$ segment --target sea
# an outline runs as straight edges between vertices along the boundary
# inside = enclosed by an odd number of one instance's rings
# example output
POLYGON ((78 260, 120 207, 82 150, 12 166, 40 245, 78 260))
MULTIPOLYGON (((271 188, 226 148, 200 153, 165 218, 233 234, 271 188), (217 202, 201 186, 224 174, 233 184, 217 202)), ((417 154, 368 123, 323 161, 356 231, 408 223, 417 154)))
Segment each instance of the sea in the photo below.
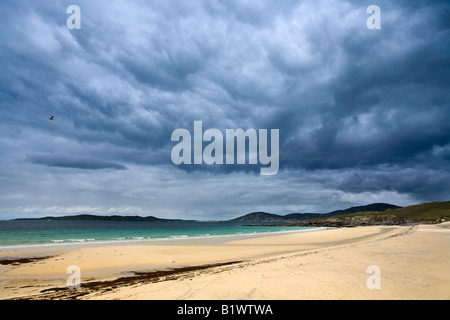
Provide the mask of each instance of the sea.
POLYGON ((240 235, 254 235, 268 233, 274 233, 298 231, 305 231, 316 228, 306 227, 290 227, 279 225, 274 226, 262 225, 255 226, 238 222, 212 222, 190 221, 69 221, 47 220, 0 220, 0 247, 32 246, 111 242, 132 242, 212 237, 240 235))

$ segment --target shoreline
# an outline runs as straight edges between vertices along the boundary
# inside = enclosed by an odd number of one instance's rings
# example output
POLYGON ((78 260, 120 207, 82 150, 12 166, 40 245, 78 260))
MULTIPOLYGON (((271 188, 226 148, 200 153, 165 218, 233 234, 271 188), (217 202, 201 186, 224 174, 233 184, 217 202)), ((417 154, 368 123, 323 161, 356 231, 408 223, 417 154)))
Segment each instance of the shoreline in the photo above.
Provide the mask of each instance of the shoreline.
POLYGON ((228 241, 249 239, 268 236, 295 233, 303 233, 331 229, 324 227, 311 227, 303 230, 298 229, 294 230, 263 232, 236 234, 218 235, 183 237, 147 239, 141 240, 98 241, 86 242, 64 243, 40 244, 12 246, 0 246, 0 265, 7 264, 21 263, 21 261, 34 260, 39 260, 45 258, 50 258, 64 253, 68 251, 86 248, 97 248, 123 246, 165 246, 169 245, 184 246, 194 246, 198 245, 207 246, 213 246, 220 245, 228 241))
MULTIPOLYGON (((134 299, 183 299, 181 292, 190 286, 195 289, 190 295, 204 299, 220 299, 222 295, 230 299, 243 299, 241 285, 262 271, 266 277, 272 273, 279 274, 273 284, 282 288, 289 287, 305 273, 304 281, 309 282, 318 277, 331 283, 338 280, 329 274, 330 270, 334 270, 342 259, 354 261, 342 267, 341 273, 359 264, 366 251, 360 248, 368 247, 374 251, 374 256, 384 261, 386 257, 396 257, 395 248, 405 247, 412 252, 407 255, 412 257, 426 253, 424 246, 433 254, 433 259, 441 259, 446 268, 450 263, 449 241, 445 242, 450 234, 450 223, 432 226, 380 226, 324 229, 295 232, 262 234, 202 239, 185 239, 146 243, 118 244, 66 247, 49 257, 49 251, 28 250, 28 254, 41 254, 41 259, 16 264, 0 265, 0 299, 134 299), (304 270, 292 279, 286 279, 284 274, 293 271, 283 263, 292 260, 299 261, 298 266, 308 265, 308 260, 323 258, 319 265, 323 270, 318 269, 304 270), (81 270, 81 289, 71 290, 66 288, 66 281, 69 274, 65 273, 68 265, 79 265, 81 270), (429 248, 422 238, 418 241, 413 238, 423 234, 424 229, 433 238, 435 248, 429 248), (325 262, 341 251, 345 252, 344 258, 340 258, 330 264, 325 262), (217 281, 216 276, 233 278, 227 282, 217 281), (271 264, 279 266, 265 271, 271 264), (196 290, 206 285, 209 290, 196 290), (239 274, 241 278, 235 279, 239 274)), ((264 282, 253 281, 247 284, 253 291, 263 290, 264 282)), ((268 288, 264 297, 270 299, 278 294, 268 288)), ((447 274, 443 272, 441 276, 444 284, 449 283, 447 274)), ((24 252, 16 252, 10 256, 24 256, 24 252)), ((428 276, 424 270, 425 277, 428 282, 428 276)), ((368 278, 363 269, 363 276, 368 278)), ((2 261, 6 255, 0 256, 2 261)), ((450 298, 450 291, 446 297, 450 298)))
MULTIPOLYGON (((207 240, 210 239, 218 239, 219 241, 223 238, 224 241, 229 238, 238 237, 243 237, 245 238, 255 236, 255 237, 260 236, 281 234, 295 232, 306 232, 315 231, 323 229, 329 229, 333 227, 300 227, 305 229, 286 230, 257 232, 241 233, 229 234, 211 235, 189 236, 173 236, 161 238, 130 239, 116 240, 88 240, 84 241, 62 242, 44 243, 9 245, 0 245, 0 259, 2 256, 2 252, 7 252, 13 250, 30 249, 34 248, 38 249, 53 248, 58 248, 61 246, 77 247, 90 246, 119 245, 126 244, 160 244, 175 241, 185 241, 203 239, 207 240)), ((285 227, 288 228, 296 228, 294 227, 285 227)))

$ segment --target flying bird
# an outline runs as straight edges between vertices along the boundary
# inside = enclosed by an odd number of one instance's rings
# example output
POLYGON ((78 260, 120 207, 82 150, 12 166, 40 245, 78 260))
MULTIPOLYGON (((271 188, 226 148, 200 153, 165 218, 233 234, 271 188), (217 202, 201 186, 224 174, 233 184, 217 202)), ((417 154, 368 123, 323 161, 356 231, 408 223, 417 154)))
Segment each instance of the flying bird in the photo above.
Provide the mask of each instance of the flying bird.
POLYGON ((54 120, 54 116, 53 115, 49 118, 48 119, 50 120, 54 120))

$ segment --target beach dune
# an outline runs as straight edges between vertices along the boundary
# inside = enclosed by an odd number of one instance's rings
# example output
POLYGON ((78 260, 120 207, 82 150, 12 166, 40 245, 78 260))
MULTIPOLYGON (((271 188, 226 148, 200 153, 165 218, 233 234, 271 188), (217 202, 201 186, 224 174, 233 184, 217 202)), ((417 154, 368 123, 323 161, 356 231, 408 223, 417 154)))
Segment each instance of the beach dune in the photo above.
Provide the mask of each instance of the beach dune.
POLYGON ((64 246, 0 251, 0 259, 18 259, 16 263, 0 265, 0 299, 64 299, 68 298, 93 299, 290 299, 450 299, 450 293, 450 222, 436 225, 396 226, 373 226, 352 228, 324 229, 306 232, 294 232, 278 234, 178 240, 147 243, 80 245, 76 247, 64 246), (81 278, 81 289, 68 290, 66 286, 67 278, 71 275, 65 272, 70 264, 79 267, 81 278), (19 260, 39 255, 42 259, 19 260))

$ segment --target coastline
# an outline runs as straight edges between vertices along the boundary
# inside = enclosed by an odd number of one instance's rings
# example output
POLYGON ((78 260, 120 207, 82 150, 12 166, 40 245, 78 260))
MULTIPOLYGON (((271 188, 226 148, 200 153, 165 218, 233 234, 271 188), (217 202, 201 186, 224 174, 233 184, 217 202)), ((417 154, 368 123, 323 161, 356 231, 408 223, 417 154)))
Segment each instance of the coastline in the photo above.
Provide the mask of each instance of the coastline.
MULTIPOLYGON (((401 299, 405 296, 416 296, 414 291, 408 290, 403 295, 386 290, 385 267, 392 268, 393 263, 388 261, 390 257, 398 258, 399 252, 407 256, 410 261, 408 266, 402 265, 407 275, 411 262, 413 268, 423 267, 422 273, 416 272, 415 282, 422 279, 428 288, 437 287, 436 291, 427 290, 422 298, 450 299, 450 282, 446 270, 450 261, 450 225, 446 223, 440 225, 398 226, 379 226, 314 230, 307 232, 290 232, 281 234, 243 235, 233 238, 225 237, 194 239, 184 239, 147 243, 108 244, 61 246, 52 249, 26 250, 12 252, 0 251, 0 259, 39 256, 43 258, 35 261, 0 266, 0 299, 65 299, 69 298, 90 299, 302 299, 326 299, 335 296, 344 299, 361 296, 361 291, 369 295, 378 294, 389 299, 401 299), (366 269, 369 265, 378 263, 383 271, 383 290, 368 290, 365 282, 368 276, 366 269), (78 265, 81 271, 81 289, 71 291, 65 287, 68 275, 65 271, 69 265, 78 265), (357 276, 361 278, 355 291, 346 293, 334 286, 341 281, 344 288, 348 287, 348 280, 357 276), (372 251, 372 263, 362 261, 368 250, 372 251), (320 294, 315 291, 328 283, 331 287, 320 294), (288 277, 294 265, 298 267, 298 272, 288 277), (308 290, 293 290, 293 283, 308 290), (358 274, 347 273, 358 265, 358 274), (442 266, 443 270, 430 272, 437 266, 442 266), (277 291, 270 289, 269 284, 281 289, 277 291), (438 284, 429 279, 440 279, 438 284), (346 275, 343 279, 334 273, 346 275), (440 263, 429 265, 432 261, 440 263), (423 241, 425 233, 427 241, 423 241)), ((401 270, 396 270, 396 274, 401 274, 401 270)))
MULTIPOLYGON (((209 234, 194 236, 183 235, 158 238, 150 238, 136 237, 136 239, 97 240, 79 240, 70 242, 56 241, 51 243, 29 244, 5 245, 0 245, 0 259, 2 255, 2 252, 15 251, 31 251, 35 250, 55 249, 66 246, 69 248, 75 248, 87 246, 99 246, 137 244, 153 244, 157 245, 180 241, 186 242, 200 240, 209 240, 213 243, 215 238, 220 242, 229 238, 247 238, 255 236, 260 236, 281 234, 294 232, 306 232, 324 229, 330 229, 326 227, 301 227, 302 229, 294 229, 294 227, 287 226, 285 230, 276 231, 250 232, 227 234, 222 234, 214 235, 209 234)), ((271 227, 271 225, 263 225, 267 226, 271 227)), ((259 227, 257 224, 255 228, 259 227)))

